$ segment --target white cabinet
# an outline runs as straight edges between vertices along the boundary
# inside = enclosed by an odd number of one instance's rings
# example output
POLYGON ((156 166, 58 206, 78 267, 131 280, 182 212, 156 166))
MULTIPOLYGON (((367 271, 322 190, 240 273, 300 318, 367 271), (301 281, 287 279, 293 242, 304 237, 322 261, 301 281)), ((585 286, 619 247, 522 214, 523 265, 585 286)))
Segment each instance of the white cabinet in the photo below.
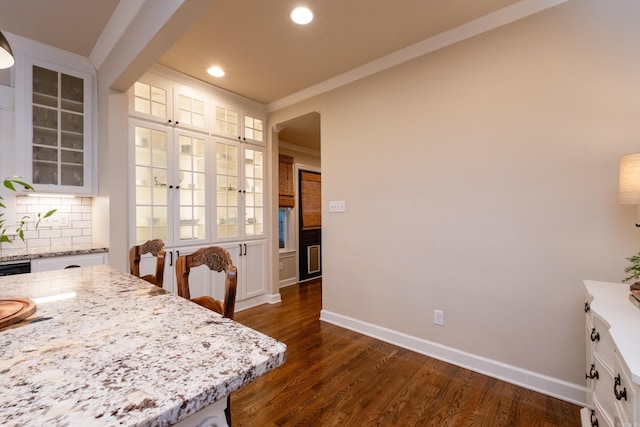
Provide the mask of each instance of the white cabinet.
POLYGON ((180 128, 213 134, 242 142, 264 144, 266 140, 265 131, 266 115, 264 109, 257 108, 249 101, 239 101, 237 96, 217 90, 208 92, 195 89, 186 84, 181 83, 167 76, 172 74, 160 69, 146 74, 136 82, 128 94, 128 104, 129 116, 136 117, 180 128))
POLYGON ((624 284, 584 281, 589 297, 585 305, 586 319, 587 364, 586 368, 587 394, 587 407, 582 410, 583 425, 614 426, 640 426, 640 343, 637 336, 637 326, 640 322, 640 308, 635 306, 629 299, 629 286, 624 284))
POLYGON ((263 148, 254 145, 240 143, 220 138, 215 138, 215 159, 216 219, 215 238, 220 241, 243 240, 247 239, 264 238, 265 234, 265 203, 266 199, 265 188, 265 152, 263 148))
MULTIPOLYGON (((255 240, 242 243, 227 243, 218 245, 228 250, 231 255, 234 264, 238 270, 238 281, 237 300, 241 301, 256 297, 265 293, 266 289, 267 270, 266 269, 266 251, 267 249, 266 240, 255 240)), ((213 296, 219 299, 223 299, 224 295, 224 275, 213 276, 213 296)), ((243 308, 240 303, 239 308, 243 308)))
MULTIPOLYGON (((219 245, 229 250, 239 273, 238 301, 250 300, 257 301, 266 293, 267 276, 267 210, 265 126, 266 108, 257 103, 160 67, 155 67, 129 89, 128 100, 131 191, 130 202, 132 209, 131 244, 139 244, 156 237, 165 241, 166 257, 164 287, 175 293, 175 259, 200 247, 219 245)), ((192 296, 209 295, 222 300, 224 293, 224 281, 206 268, 193 270, 199 278, 192 280, 192 296)), ((153 261, 142 258, 141 269, 153 270, 153 261)))
POLYGON ((76 255, 61 256, 31 259, 31 271, 34 272, 57 270, 66 268, 91 266, 94 265, 107 264, 108 260, 108 255, 105 251, 100 253, 96 253, 76 255))
POLYGON ((171 81, 153 74, 146 74, 142 79, 135 83, 128 95, 129 115, 173 126, 197 131, 208 132, 210 127, 210 103, 206 95, 188 87, 171 81))
POLYGON ((147 121, 130 119, 130 137, 133 153, 132 194, 134 199, 132 203, 135 207, 134 235, 136 245, 151 239, 162 239, 167 247, 184 245, 203 244, 209 240, 209 222, 208 181, 207 176, 211 175, 209 163, 212 156, 209 137, 203 134, 170 127, 147 121))
POLYGON ((264 130, 265 122, 264 115, 258 112, 254 112, 249 108, 243 108, 238 105, 232 105, 226 104, 218 100, 214 100, 212 108, 214 112, 215 120, 212 132, 217 135, 234 139, 244 142, 251 142, 261 144, 265 143, 265 137, 264 130))
POLYGON ((95 194, 96 160, 95 96, 96 86, 94 73, 84 71, 42 61, 26 56, 19 56, 17 64, 18 111, 17 138, 22 161, 20 166, 22 176, 32 183, 36 191, 79 194, 95 194))

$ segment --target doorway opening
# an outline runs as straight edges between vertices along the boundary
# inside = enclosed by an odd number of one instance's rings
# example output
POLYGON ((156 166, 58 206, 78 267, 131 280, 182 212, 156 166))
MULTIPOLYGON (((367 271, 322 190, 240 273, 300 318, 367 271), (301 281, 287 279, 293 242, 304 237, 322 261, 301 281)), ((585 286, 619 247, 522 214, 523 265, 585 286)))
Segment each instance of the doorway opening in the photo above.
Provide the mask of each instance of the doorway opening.
POLYGON ((278 209, 279 243, 278 266, 279 264, 278 286, 283 287, 308 279, 318 277, 322 271, 322 255, 320 219, 321 209, 320 186, 320 114, 316 111, 277 124, 278 153, 280 158, 279 179, 279 204, 278 209), (290 190, 281 188, 289 182, 290 190), (289 167, 282 162, 291 162, 289 167))

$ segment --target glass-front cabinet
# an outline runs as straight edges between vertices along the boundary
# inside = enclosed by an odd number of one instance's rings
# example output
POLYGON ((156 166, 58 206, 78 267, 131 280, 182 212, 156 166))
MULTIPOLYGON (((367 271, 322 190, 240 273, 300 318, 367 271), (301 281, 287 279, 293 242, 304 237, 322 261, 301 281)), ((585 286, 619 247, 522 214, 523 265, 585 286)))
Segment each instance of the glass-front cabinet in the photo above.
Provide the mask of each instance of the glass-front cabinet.
MULTIPOLYGON (((157 66, 132 86, 127 95, 128 102, 131 191, 131 244, 140 244, 151 239, 161 239, 166 243, 165 288, 175 292, 175 259, 204 246, 218 245, 228 249, 239 272, 237 300, 248 306, 266 298, 268 276, 267 199, 265 125, 266 109, 252 101, 213 87, 207 88, 199 82, 157 66)), ((199 280, 200 286, 192 296, 208 294, 220 299, 224 292, 224 280, 204 268, 199 280)), ((144 267, 152 270, 153 263, 145 258, 144 267)))
POLYGON ((25 73, 20 76, 25 94, 20 100, 24 103, 22 116, 25 122, 19 129, 18 139, 22 141, 27 140, 28 144, 21 144, 23 152, 22 176, 32 183, 37 191, 82 194, 93 194, 95 189, 94 180, 96 165, 94 154, 95 139, 93 102, 94 78, 91 74, 55 66, 24 58, 19 62, 25 73))
POLYGON ((130 126, 134 148, 135 243, 139 244, 151 239, 161 238, 167 246, 193 244, 207 239, 207 185, 206 181, 207 165, 207 136, 199 134, 170 128, 166 126, 131 119, 130 126))
POLYGON ((264 149, 221 139, 215 139, 216 172, 216 240, 233 240, 262 237, 264 236, 264 207, 265 197, 264 190, 265 154, 264 149))
POLYGON ((253 114, 250 110, 244 111, 237 107, 215 103, 214 108, 215 119, 213 133, 220 136, 229 137, 244 142, 265 143, 264 125, 264 121, 259 114, 253 114))
POLYGON ((209 132, 209 103, 205 94, 201 93, 186 86, 174 83, 162 78, 149 74, 139 81, 135 83, 129 95, 129 105, 130 115, 190 130, 209 132))

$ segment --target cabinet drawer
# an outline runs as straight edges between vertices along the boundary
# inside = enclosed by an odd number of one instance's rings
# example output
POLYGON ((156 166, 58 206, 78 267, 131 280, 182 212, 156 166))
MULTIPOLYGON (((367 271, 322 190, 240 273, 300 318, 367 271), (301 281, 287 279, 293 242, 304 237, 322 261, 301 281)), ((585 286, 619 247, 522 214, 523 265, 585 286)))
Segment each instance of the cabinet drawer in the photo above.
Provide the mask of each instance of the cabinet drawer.
POLYGON ((600 407, 600 412, 602 412, 609 421, 613 420, 615 412, 615 407, 614 403, 615 399, 613 396, 614 378, 613 372, 604 364, 599 355, 596 354, 593 361, 594 364, 598 373, 598 379, 591 380, 594 385, 594 404, 600 407))
POLYGON ((607 414, 606 414, 602 407, 597 400, 594 403, 594 414, 590 417, 590 421, 597 420, 598 424, 597 423, 598 427, 616 427, 612 418, 607 414))
POLYGON ((590 333, 590 338, 593 343, 595 353, 600 355, 603 363, 608 367, 611 372, 613 370, 615 347, 614 343, 608 329, 610 328, 597 316, 593 316, 593 327, 590 333))
MULTIPOLYGON (((615 355, 614 381, 619 375, 620 382, 615 389, 617 392, 619 397, 625 395, 619 399, 615 396, 614 389, 611 389, 611 398, 621 410, 620 409, 621 415, 626 414, 626 418, 633 420, 639 415, 634 413, 634 405, 637 401, 639 397, 638 394, 637 385, 631 381, 631 379, 628 368, 617 352, 615 355)), ((624 426, 632 424, 621 424, 624 426)))

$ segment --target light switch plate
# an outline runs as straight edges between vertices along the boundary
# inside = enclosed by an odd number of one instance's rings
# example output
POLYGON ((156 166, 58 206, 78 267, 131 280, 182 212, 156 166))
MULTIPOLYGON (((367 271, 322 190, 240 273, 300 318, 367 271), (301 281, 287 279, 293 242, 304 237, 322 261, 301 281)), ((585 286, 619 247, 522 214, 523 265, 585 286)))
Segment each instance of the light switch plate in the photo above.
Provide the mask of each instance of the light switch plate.
POLYGON ((346 205, 345 201, 330 201, 329 204, 329 212, 345 212, 346 210, 346 205))

